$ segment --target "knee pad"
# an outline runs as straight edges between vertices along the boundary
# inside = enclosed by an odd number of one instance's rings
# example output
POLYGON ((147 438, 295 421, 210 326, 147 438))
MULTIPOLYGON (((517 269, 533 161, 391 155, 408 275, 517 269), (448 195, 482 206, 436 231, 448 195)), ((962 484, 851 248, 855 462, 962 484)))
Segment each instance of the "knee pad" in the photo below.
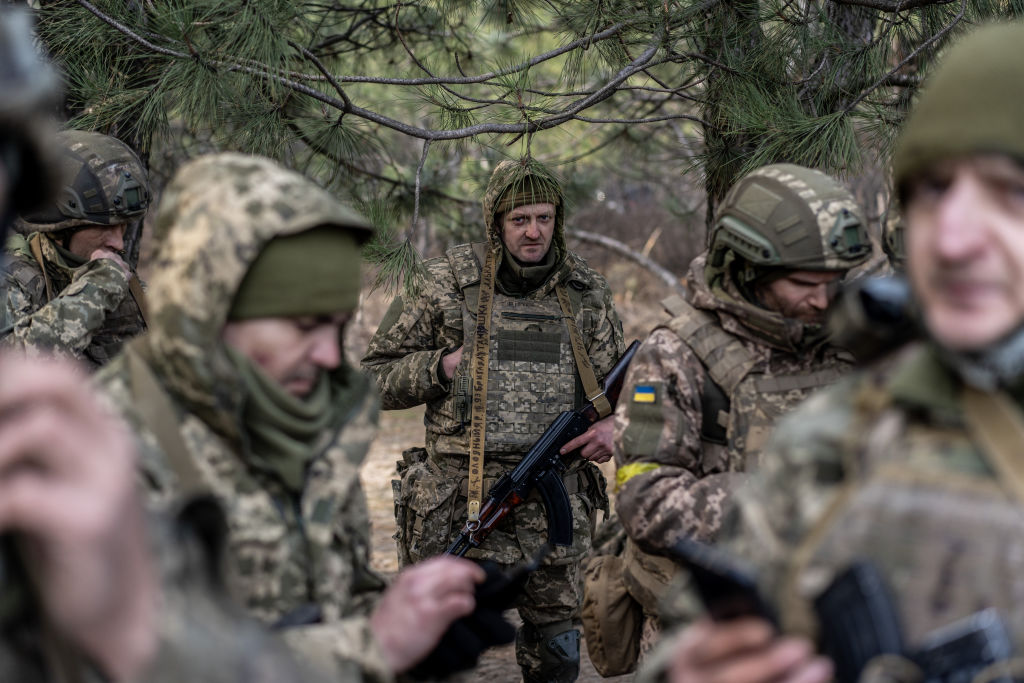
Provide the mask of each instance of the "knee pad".
POLYGON ((524 683, 572 683, 578 679, 580 664, 580 631, 573 627, 572 622, 567 620, 540 627, 525 624, 521 634, 526 639, 533 640, 538 644, 539 666, 537 670, 528 672, 524 670, 524 683))

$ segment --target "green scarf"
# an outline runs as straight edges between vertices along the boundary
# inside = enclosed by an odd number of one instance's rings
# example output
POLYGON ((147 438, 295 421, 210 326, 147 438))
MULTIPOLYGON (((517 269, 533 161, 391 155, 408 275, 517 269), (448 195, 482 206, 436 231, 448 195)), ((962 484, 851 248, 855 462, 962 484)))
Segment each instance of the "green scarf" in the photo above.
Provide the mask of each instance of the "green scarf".
POLYGON ((504 243, 502 247, 503 253, 496 279, 496 287, 502 293, 509 296, 523 296, 541 287, 550 276, 558 262, 556 251, 553 242, 543 260, 536 264, 522 264, 510 253, 504 243))
POLYGON ((332 394, 336 394, 329 374, 325 371, 309 396, 300 398, 293 396, 242 354, 228 346, 228 354, 238 373, 245 395, 242 419, 249 443, 248 454, 252 465, 276 476, 293 492, 301 492, 304 485, 307 465, 318 455, 315 447, 322 434, 339 420, 349 401, 332 400, 332 394))
POLYGON ((55 241, 53 243, 58 254, 63 259, 63 263, 59 264, 69 269, 74 269, 79 267, 88 263, 88 259, 84 259, 78 256, 66 249, 55 241))

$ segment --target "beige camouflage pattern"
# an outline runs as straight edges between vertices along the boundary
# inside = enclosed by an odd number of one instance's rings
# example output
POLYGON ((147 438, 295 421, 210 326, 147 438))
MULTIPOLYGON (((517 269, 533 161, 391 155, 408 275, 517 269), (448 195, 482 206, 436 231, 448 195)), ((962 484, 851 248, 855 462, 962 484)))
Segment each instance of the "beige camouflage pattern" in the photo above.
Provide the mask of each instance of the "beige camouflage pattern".
POLYGON ((1018 565, 1024 549, 1024 504, 996 476, 977 442, 967 432, 960 403, 961 382, 928 346, 910 348, 883 366, 858 375, 814 397, 780 423, 752 485, 737 495, 737 514, 731 517, 724 533, 733 551, 756 563, 767 595, 779 606, 786 629, 812 634, 816 626, 808 616, 808 604, 854 556, 866 558, 877 564, 896 598, 910 646, 928 632, 988 606, 996 606, 1009 628, 1018 653, 1024 651, 1024 582, 1018 565))
MULTIPOLYGON (((467 347, 451 382, 442 376, 441 358, 472 338, 480 274, 485 249, 499 246, 500 234, 492 208, 507 187, 522 175, 519 162, 503 162, 493 173, 482 205, 489 244, 455 247, 443 257, 428 260, 414 299, 396 298, 371 341, 362 366, 376 378, 385 410, 405 408, 425 403, 426 451, 422 462, 413 462, 396 487, 399 556, 409 562, 444 552, 464 522, 468 474, 469 372, 471 349, 467 347)), ((484 491, 503 473, 512 468, 559 411, 580 404, 582 396, 569 347, 566 326, 555 321, 561 317, 554 286, 566 286, 579 327, 598 379, 607 373, 624 350, 622 331, 606 281, 580 258, 564 249, 563 212, 559 209, 552 246, 560 256, 551 277, 536 290, 520 298, 496 292, 492 321, 484 491), (522 345, 531 339, 539 345, 522 345)), ((526 624, 536 626, 577 619, 580 601, 579 562, 590 547, 592 517, 606 501, 603 478, 594 465, 577 459, 564 476, 573 512, 573 545, 567 548, 556 547, 528 584, 517 606, 526 624)), ((538 496, 515 510, 471 557, 491 559, 505 566, 531 558, 547 538, 547 519, 538 496)), ((516 657, 529 669, 537 665, 536 646, 520 643, 516 657)))
POLYGON ((723 201, 710 238, 711 253, 716 256, 721 249, 730 248, 747 261, 759 265, 811 270, 847 270, 866 261, 872 254, 863 211, 847 188, 823 172, 792 164, 771 164, 752 171, 735 183, 723 201), (770 245, 767 252, 758 240, 770 245))
MULTIPOLYGON (((387 680, 391 677, 369 629, 368 615, 384 584, 369 568, 368 512, 358 472, 376 428, 378 400, 365 378, 345 364, 330 375, 332 380, 361 398, 342 422, 323 434, 300 498, 288 492, 281 482, 248 465, 237 416, 241 414, 242 385, 219 337, 234 295, 252 260, 270 239, 324 224, 348 225, 359 219, 308 180, 265 159, 225 153, 199 159, 182 168, 167 189, 156 222, 158 245, 150 293, 153 328, 133 346, 147 363, 177 410, 178 430, 205 485, 226 507, 229 529, 227 556, 230 589, 251 614, 269 623, 308 603, 318 604, 325 623, 288 629, 284 637, 300 658, 333 672, 337 680, 387 680)), ((180 492, 176 467, 137 407, 148 398, 137 395, 128 358, 122 356, 97 376, 102 388, 139 434, 142 476, 154 500, 165 500, 180 492)))
POLYGON ((145 331, 145 323, 138 305, 129 290, 128 278, 117 264, 109 259, 96 259, 76 268, 69 267, 57 251, 53 241, 44 235, 40 241, 41 251, 54 292, 54 298, 48 301, 43 272, 30 250, 28 242, 33 236, 12 235, 9 239, 6 252, 7 266, 4 276, 4 306, 0 316, 0 344, 30 353, 54 353, 83 361, 93 369, 99 368, 115 356, 127 341, 145 331))

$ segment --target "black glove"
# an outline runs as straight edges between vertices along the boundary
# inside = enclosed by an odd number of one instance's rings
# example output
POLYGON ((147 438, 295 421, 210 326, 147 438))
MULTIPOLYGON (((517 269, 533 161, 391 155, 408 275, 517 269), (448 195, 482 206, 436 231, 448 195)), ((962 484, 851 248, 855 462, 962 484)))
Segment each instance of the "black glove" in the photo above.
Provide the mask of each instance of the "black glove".
POLYGON ((486 580, 477 586, 475 593, 476 607, 472 613, 453 622, 445 633, 436 647, 407 674, 415 680, 426 680, 442 678, 459 671, 470 669, 477 664, 480 654, 488 648, 514 642, 516 629, 503 616, 504 611, 510 608, 532 572, 536 570, 547 550, 542 548, 541 553, 529 563, 505 573, 495 563, 487 561, 480 563, 486 574, 486 580))

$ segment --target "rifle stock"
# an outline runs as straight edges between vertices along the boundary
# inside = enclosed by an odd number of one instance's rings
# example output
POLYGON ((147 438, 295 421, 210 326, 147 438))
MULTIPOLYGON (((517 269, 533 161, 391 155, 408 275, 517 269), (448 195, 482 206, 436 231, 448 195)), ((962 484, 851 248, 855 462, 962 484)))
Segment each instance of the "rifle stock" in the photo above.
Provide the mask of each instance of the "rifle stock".
MULTIPOLYGON (((479 547, 489 534, 513 508, 523 503, 534 488, 539 488, 544 503, 548 521, 548 541, 556 545, 569 546, 572 541, 572 526, 570 500, 561 479, 566 467, 559 450, 568 442, 582 434, 601 418, 591 401, 579 409, 561 413, 549 426, 514 469, 502 475, 489 490, 481 506, 479 523, 475 524, 467 521, 455 541, 450 545, 445 554, 462 556, 471 549, 479 547)), ((614 409, 622 390, 626 371, 639 346, 639 341, 634 341, 604 379, 600 388, 614 409)))

